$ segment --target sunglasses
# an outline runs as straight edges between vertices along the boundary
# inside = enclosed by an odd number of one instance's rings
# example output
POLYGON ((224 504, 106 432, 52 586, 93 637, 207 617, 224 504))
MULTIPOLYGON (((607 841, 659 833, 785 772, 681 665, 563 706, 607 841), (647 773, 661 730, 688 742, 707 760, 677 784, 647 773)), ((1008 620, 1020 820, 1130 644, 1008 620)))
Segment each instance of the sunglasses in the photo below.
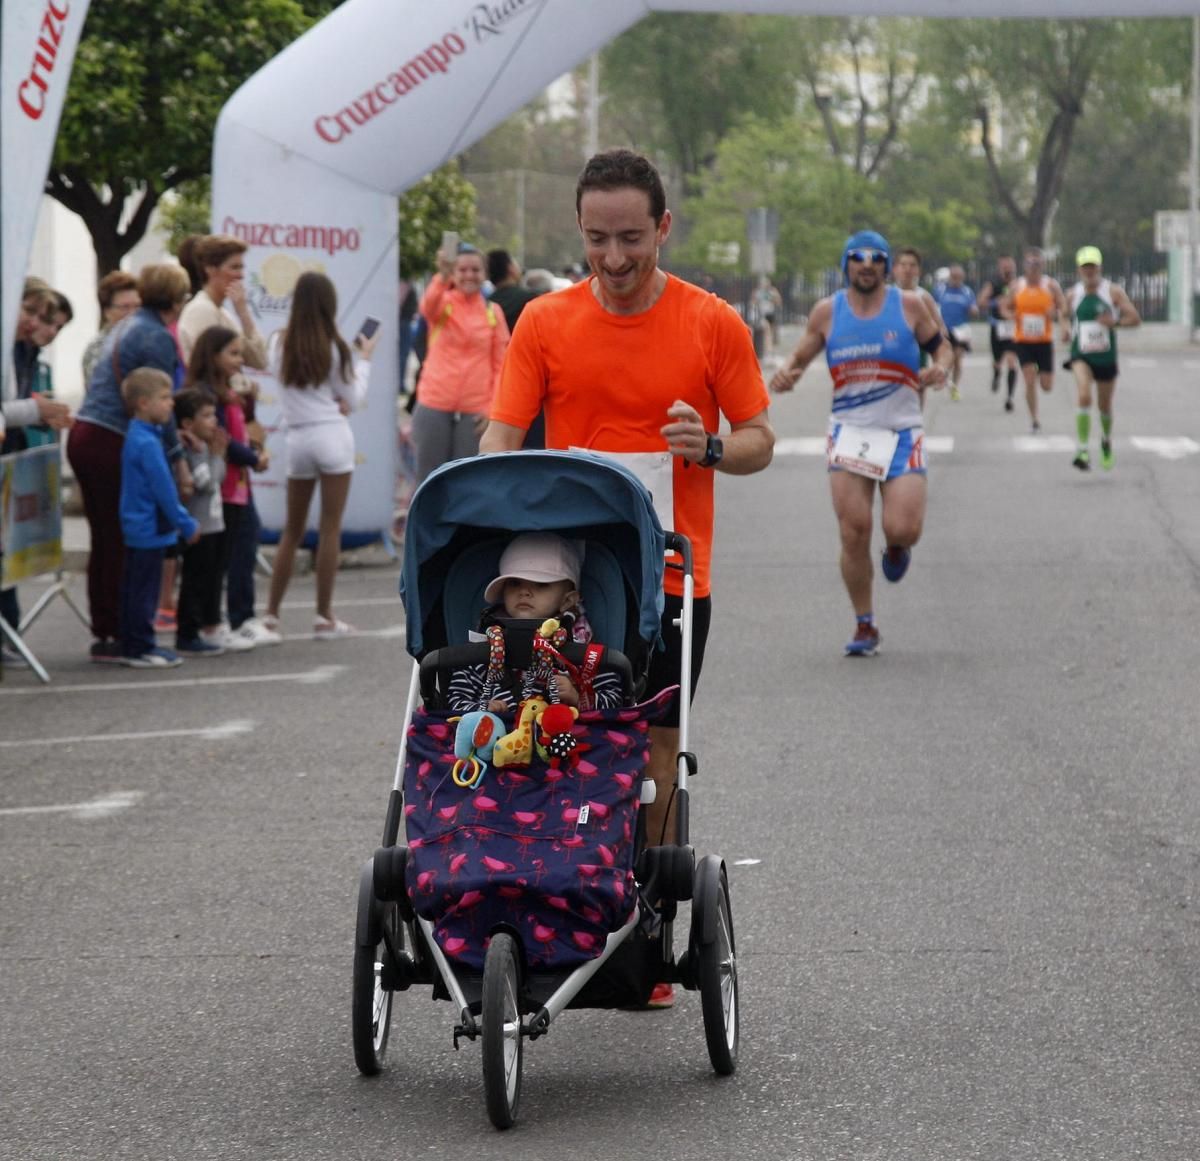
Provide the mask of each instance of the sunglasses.
POLYGON ((870 263, 876 265, 886 265, 888 261, 888 255, 884 252, 877 250, 868 250, 857 249, 848 251, 846 256, 848 260, 860 263, 870 263))

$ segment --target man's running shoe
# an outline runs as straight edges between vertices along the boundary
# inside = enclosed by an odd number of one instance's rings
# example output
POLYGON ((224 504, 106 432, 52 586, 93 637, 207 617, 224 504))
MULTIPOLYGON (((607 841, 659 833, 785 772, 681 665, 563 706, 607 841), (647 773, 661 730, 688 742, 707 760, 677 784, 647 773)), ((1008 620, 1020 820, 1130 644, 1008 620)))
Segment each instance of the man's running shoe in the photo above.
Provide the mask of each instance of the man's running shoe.
POLYGON ((1090 471, 1090 456, 1087 450, 1083 450, 1078 453, 1072 462, 1074 467, 1082 471, 1090 471))
POLYGON ((1101 441, 1101 465, 1104 470, 1111 470, 1113 467, 1113 452, 1111 440, 1106 439, 1101 441))
POLYGON ((672 1007, 675 1002, 675 996, 673 984, 666 982, 660 982, 655 985, 645 1005, 647 1009, 664 1009, 672 1007))
POLYGON ((959 386, 956 382, 951 381, 950 385, 950 399, 955 402, 961 400, 961 394, 959 386))
POLYGON ((1004 407, 1005 412, 1012 412, 1014 409, 1014 400, 1010 397, 1005 400, 1004 407))
POLYGON ((889 582, 896 583, 902 579, 908 569, 911 559, 911 549, 895 546, 888 546, 882 553, 881 565, 884 576, 889 582))
POLYGON ((177 615, 176 611, 168 608, 160 608, 157 611, 154 621, 154 628, 155 632, 171 632, 177 630, 177 615))
POLYGON ((1030 431, 1032 435, 1040 434, 1042 429, 1039 421, 1036 420, 1032 421, 1030 431))
POLYGON ((120 663, 127 667, 142 669, 159 668, 173 668, 182 664, 182 658, 174 651, 161 647, 155 647, 138 656, 123 656, 120 663))
POLYGON ((874 656, 878 649, 881 639, 877 628, 872 624, 859 622, 855 635, 845 647, 845 655, 849 657, 861 656, 866 657, 874 656))
POLYGON ((104 664, 120 664, 122 656, 122 650, 119 642, 111 639, 93 641, 89 654, 92 662, 104 664))

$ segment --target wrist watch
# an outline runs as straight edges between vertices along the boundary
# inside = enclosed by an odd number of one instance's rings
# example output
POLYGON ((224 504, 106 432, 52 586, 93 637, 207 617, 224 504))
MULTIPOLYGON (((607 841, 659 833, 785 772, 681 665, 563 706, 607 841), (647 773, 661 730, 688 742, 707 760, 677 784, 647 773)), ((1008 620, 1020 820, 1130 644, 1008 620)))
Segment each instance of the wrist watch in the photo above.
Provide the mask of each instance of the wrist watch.
POLYGON ((723 442, 716 434, 707 434, 707 443, 705 455, 702 460, 698 461, 700 467, 707 468, 712 468, 721 462, 724 452, 723 442))

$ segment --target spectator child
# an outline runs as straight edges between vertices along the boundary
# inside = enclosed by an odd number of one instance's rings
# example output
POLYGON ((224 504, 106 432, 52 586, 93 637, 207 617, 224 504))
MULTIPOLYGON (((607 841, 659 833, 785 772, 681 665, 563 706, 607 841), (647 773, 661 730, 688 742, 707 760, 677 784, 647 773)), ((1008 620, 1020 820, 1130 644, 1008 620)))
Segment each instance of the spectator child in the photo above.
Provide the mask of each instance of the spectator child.
POLYGON ((269 461, 267 450, 255 448, 249 443, 241 394, 234 388, 234 379, 242 371, 243 337, 231 328, 216 325, 203 331, 197 338, 189 362, 185 386, 203 389, 215 399, 217 421, 228 434, 225 477, 221 489, 225 534, 221 570, 227 578, 227 605, 230 628, 220 627, 216 633, 201 638, 228 651, 242 651, 266 644, 278 644, 282 639, 278 632, 268 628, 254 615, 255 593, 254 572, 258 547, 259 522, 253 502, 250 473, 266 471, 269 461))
POLYGON ((137 368, 122 381, 121 394, 131 418, 122 451, 119 513, 126 550, 120 597, 120 636, 122 664, 135 668, 177 667, 182 661, 176 652, 157 646, 153 628, 165 549, 182 536, 190 545, 199 541, 198 524, 180 503, 174 479, 164 451, 161 428, 173 415, 172 381, 166 373, 152 368, 137 368))
POLYGON ((176 651, 187 656, 218 656, 226 650, 219 642, 221 624, 221 605, 224 576, 221 565, 224 554, 224 527, 221 489, 225 474, 225 451, 229 438, 217 422, 215 400, 202 389, 187 388, 174 397, 174 414, 193 479, 194 491, 186 506, 199 526, 201 535, 197 542, 185 548, 182 555, 182 578, 179 597, 176 651))
MULTIPOLYGON (((550 617, 559 618, 575 643, 588 643, 592 635, 582 611, 578 587, 581 568, 581 557, 573 544, 553 533, 524 533, 513 538, 500 557, 500 575, 489 583, 484 595, 489 604, 482 617, 479 629, 510 620, 541 622, 550 617)), ((481 664, 454 671, 448 686, 448 704, 455 713, 466 713, 483 708, 499 713, 514 709, 524 674, 514 670, 512 683, 496 691, 486 705, 482 705, 488 668, 481 664)), ((615 708, 622 704, 623 693, 619 676, 608 671, 595 674, 591 689, 593 708, 615 708)), ((580 707, 580 691, 565 672, 555 674, 559 697, 564 704, 580 707)))

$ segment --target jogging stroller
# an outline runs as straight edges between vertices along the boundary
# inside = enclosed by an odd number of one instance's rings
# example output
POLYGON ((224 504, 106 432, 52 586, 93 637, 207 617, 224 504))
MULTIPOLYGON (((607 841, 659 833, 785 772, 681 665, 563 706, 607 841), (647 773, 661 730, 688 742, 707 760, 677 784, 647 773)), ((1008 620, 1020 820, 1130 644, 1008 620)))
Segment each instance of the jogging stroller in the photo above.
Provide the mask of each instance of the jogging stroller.
MULTIPOLYGON (((688 748, 692 554, 686 537, 663 532, 648 492, 630 471, 600 456, 547 451, 506 453, 456 461, 435 471, 416 492, 410 506, 401 581, 413 667, 382 844, 361 871, 358 896, 352 1013, 354 1054, 361 1073, 374 1076, 384 1065, 396 993, 423 984, 454 1005, 453 1042, 481 1039, 487 1113, 496 1128, 508 1128, 517 1117, 524 1043, 542 1037, 567 1007, 612 1008, 643 1005, 659 981, 699 990, 709 1056, 717 1074, 734 1073, 739 1045, 738 992, 734 937, 726 870, 719 856, 696 858, 688 841, 689 783, 698 763, 688 748), (621 708, 583 711, 568 729, 550 739, 535 700, 525 701, 502 723, 528 764, 490 765, 469 747, 475 740, 445 703, 451 673, 494 658, 494 641, 470 641, 503 548, 515 533, 555 532, 585 544, 580 590, 594 639, 604 650, 560 643, 562 660, 618 674, 625 694, 621 708), (641 805, 654 801, 655 784, 646 771, 649 728, 676 694, 680 699, 674 842, 648 846, 641 805), (684 586, 680 688, 641 702, 649 660, 661 632, 663 567, 679 567, 684 586), (686 948, 677 958, 672 937, 678 902, 692 901, 686 948), (668 550, 681 562, 664 565, 668 550)), ((538 650, 536 627, 516 621, 504 628, 503 664, 526 672, 538 650)))

